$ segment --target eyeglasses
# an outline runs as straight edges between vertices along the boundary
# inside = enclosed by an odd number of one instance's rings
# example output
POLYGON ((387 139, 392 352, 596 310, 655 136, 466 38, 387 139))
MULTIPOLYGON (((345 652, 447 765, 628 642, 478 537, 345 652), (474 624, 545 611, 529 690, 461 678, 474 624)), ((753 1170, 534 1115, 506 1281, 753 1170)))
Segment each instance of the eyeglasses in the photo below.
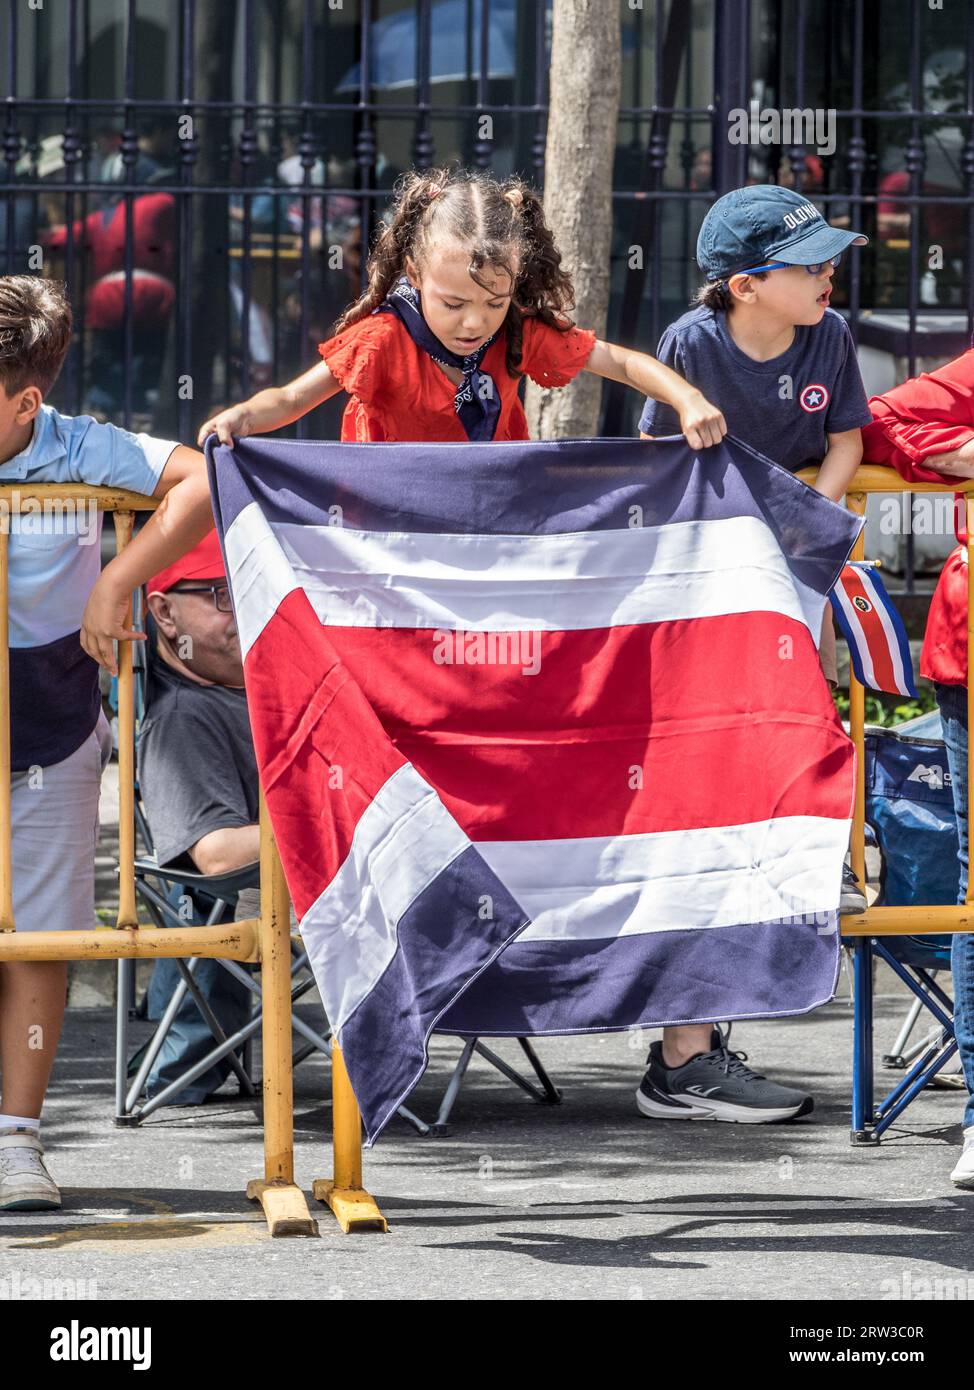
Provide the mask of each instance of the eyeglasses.
POLYGON ((225 584, 214 584, 189 587, 177 587, 172 591, 178 594, 208 593, 212 595, 217 611, 228 613, 233 611, 229 587, 225 584))
MULTIPOLYGON (((779 268, 791 268, 793 263, 779 262, 769 262, 762 265, 739 271, 728 277, 728 280, 740 275, 755 274, 779 268)), ((841 252, 823 262, 803 265, 806 272, 811 275, 818 275, 829 263, 835 270, 840 265, 843 253, 841 252)))

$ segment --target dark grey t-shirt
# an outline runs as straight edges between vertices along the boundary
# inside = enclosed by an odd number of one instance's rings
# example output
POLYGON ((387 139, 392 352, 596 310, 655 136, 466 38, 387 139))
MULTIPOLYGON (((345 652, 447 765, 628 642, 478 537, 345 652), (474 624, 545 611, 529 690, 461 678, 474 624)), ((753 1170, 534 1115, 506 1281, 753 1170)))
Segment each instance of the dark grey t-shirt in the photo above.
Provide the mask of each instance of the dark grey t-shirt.
POLYGON ((198 839, 215 830, 257 824, 259 815, 258 775, 244 690, 220 686, 201 686, 188 680, 153 655, 147 697, 147 709, 139 737, 138 764, 140 788, 159 864, 173 866, 198 839))
MULTIPOLYGON (((786 352, 765 362, 754 361, 735 344, 728 330, 725 313, 701 307, 683 316, 663 332, 656 356, 685 378, 724 414, 730 434, 792 472, 821 463, 828 448, 827 435, 869 425, 872 419, 848 325, 836 311, 828 308, 817 326, 796 326, 794 340, 786 352)), ((672 408, 648 397, 638 426, 644 433, 661 436, 680 433, 679 420, 672 408)))

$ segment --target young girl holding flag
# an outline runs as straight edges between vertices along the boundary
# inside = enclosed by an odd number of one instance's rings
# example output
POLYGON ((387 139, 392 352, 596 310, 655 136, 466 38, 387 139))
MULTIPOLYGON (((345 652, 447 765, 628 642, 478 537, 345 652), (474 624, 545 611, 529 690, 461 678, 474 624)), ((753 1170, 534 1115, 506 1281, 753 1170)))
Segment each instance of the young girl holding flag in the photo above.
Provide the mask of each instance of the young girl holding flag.
POLYGON ((284 386, 269 388, 212 416, 199 430, 198 443, 214 432, 221 442, 286 426, 343 389, 350 395, 342 420, 342 441, 510 441, 530 437, 517 386, 523 374, 545 387, 566 386, 582 369, 622 383, 672 406, 690 446, 698 450, 719 442, 727 429, 721 412, 676 373, 647 354, 599 340, 593 331, 579 328, 563 315, 574 303, 573 288, 536 193, 516 176, 499 183, 486 173, 441 168, 404 174, 389 219, 368 260, 368 290, 339 318, 334 335, 318 346, 323 361, 284 386))

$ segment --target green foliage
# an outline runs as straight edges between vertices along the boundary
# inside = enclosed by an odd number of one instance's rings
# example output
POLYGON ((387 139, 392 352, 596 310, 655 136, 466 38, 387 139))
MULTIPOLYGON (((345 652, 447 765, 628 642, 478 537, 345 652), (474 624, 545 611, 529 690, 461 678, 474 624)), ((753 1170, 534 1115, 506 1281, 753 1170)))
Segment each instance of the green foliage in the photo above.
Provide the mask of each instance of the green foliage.
MULTIPOLYGON (((936 700, 932 687, 925 684, 919 684, 920 699, 911 699, 896 695, 889 695, 867 690, 865 696, 865 723, 891 727, 908 721, 937 708, 936 700)), ((841 717, 849 719, 849 699, 847 691, 834 692, 834 698, 841 717)))

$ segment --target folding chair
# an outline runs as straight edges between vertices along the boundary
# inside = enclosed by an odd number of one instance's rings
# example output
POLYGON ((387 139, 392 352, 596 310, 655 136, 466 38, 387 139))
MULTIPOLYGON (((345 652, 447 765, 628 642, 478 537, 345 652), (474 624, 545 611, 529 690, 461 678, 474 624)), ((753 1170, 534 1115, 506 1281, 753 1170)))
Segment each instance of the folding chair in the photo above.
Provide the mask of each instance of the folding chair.
MULTIPOLYGON (((255 1095, 259 1088, 252 1069, 252 1040, 262 1025, 259 974, 232 960, 220 959, 214 962, 253 994, 251 1014, 245 1025, 227 1035, 195 980, 198 958, 175 960, 181 977, 152 1036, 142 1048, 133 1079, 129 1081, 131 1062, 129 1055, 130 1023, 136 1015, 134 960, 119 959, 116 1011, 116 1047, 115 1124, 136 1126, 157 1109, 165 1105, 224 1058, 237 1077, 243 1094, 255 1095), (213 1037, 214 1047, 144 1103, 140 1099, 145 1082, 165 1042, 188 991, 213 1037)), ((146 852, 135 863, 135 892, 156 927, 186 926, 185 903, 191 902, 196 920, 213 925, 232 919, 239 894, 244 888, 259 886, 259 865, 255 863, 224 875, 205 875, 182 868, 161 868, 154 857, 151 833, 136 782, 135 795, 136 828, 146 852)), ((294 1067, 316 1051, 331 1061, 329 1028, 320 1034, 293 1011, 293 1005, 316 984, 302 943, 291 937, 292 1027, 304 1040, 291 1059, 294 1067)), ((136 729, 144 714, 148 652, 155 636, 149 621, 147 643, 134 646, 136 729)), ((399 1113, 422 1134, 429 1128, 404 1106, 399 1113)))
MULTIPOLYGON (((952 1015, 953 1001, 935 977, 950 966, 950 936, 897 936, 857 938, 853 951, 854 1050, 851 1139, 854 1144, 879 1144, 882 1134, 956 1054, 952 1015), (898 1037, 884 1061, 905 1073, 891 1091, 877 1102, 873 1062, 873 960, 882 959, 915 996, 898 1037), (924 1012, 933 1019, 933 1027, 919 1043, 905 1051, 910 1034, 924 1012)), ((888 905, 955 903, 959 878, 957 830, 939 716, 932 715, 892 730, 867 725, 865 733, 866 818, 881 855, 879 904, 888 905)))
MULTIPOLYGON (((130 1022, 135 1015, 135 961, 119 959, 116 1008, 116 1125, 137 1125, 225 1058, 238 1080, 243 1094, 254 1095, 259 1087, 252 1074, 252 1039, 262 1024, 258 975, 234 960, 214 962, 253 995, 249 1020, 228 1037, 194 978, 200 962, 193 958, 174 961, 181 977, 150 1039, 139 1051, 134 1077, 128 1082, 132 1061, 129 1056, 130 1022), (145 1082, 164 1045, 187 993, 191 995, 214 1040, 214 1047, 144 1103, 140 1099, 145 1082)), ((225 875, 209 876, 183 869, 160 868, 154 857, 151 835, 137 782, 135 790, 136 829, 146 853, 135 861, 136 896, 158 928, 187 925, 186 905, 193 907, 190 920, 213 925, 232 919, 240 890, 259 885, 259 865, 255 863, 225 875)), ((155 636, 150 617, 146 614, 147 642, 134 644, 133 657, 137 731, 144 715, 148 667, 155 636)), ((292 1026, 306 1040, 293 1059, 295 1065, 316 1050, 329 1057, 329 1032, 320 1035, 292 1011, 292 1026)), ((304 950, 292 939, 292 1004, 315 985, 304 950)), ((142 592, 135 595, 133 617, 136 626, 142 614, 142 592)), ((117 709, 117 687, 113 687, 114 704, 117 709)))
MULTIPOLYGON (((262 1024, 258 975, 239 963, 221 959, 216 963, 253 994, 251 1015, 245 1025, 227 1036, 194 978, 199 963, 197 958, 175 961, 181 977, 154 1032, 144 1048, 134 1077, 129 1081, 129 1025, 134 1013, 134 961, 119 959, 116 1030, 116 1125, 137 1125, 225 1058, 247 1096, 256 1094, 259 1086, 252 1073, 250 1042, 262 1024), (165 1042, 187 993, 191 994, 214 1040, 213 1048, 145 1102, 139 1101, 145 1082, 165 1042)), ((137 826, 148 853, 135 861, 136 895, 157 928, 186 925, 185 906, 188 900, 194 908, 193 919, 212 926, 231 919, 241 889, 259 885, 259 866, 255 863, 229 874, 209 876, 182 869, 160 868, 152 854, 150 833, 137 795, 136 804, 137 826)), ((292 1011, 292 1027, 305 1041, 292 1057, 294 1066, 317 1050, 328 1057, 330 1032, 319 1033, 292 1011)), ((292 1005, 315 986, 305 950, 292 939, 292 1005)))

